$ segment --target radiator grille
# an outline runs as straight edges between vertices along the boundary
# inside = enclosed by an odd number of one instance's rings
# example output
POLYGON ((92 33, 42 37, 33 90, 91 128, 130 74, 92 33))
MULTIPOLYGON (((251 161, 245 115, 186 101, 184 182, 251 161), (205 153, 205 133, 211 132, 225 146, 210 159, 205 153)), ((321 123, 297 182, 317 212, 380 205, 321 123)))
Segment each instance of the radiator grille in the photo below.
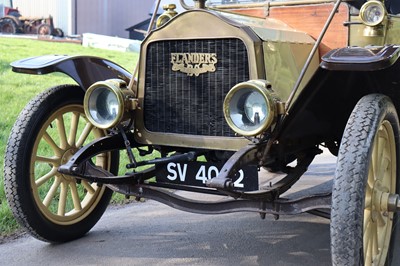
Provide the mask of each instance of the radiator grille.
POLYGON ((172 40, 150 43, 147 50, 144 104, 144 122, 146 129, 153 132, 172 133, 211 136, 234 136, 234 133, 227 124, 223 115, 223 103, 226 93, 237 83, 249 80, 249 71, 247 51, 245 45, 240 39, 230 39, 192 40, 172 40), (217 55, 216 71, 193 76, 177 71, 172 71, 171 53, 213 53, 217 55))

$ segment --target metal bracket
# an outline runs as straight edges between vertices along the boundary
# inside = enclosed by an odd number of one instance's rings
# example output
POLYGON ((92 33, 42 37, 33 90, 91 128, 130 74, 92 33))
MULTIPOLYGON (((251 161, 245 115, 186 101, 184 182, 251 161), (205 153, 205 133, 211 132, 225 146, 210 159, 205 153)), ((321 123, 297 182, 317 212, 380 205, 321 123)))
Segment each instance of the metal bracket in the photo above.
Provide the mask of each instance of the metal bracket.
MULTIPOLYGON (((120 134, 111 135, 98 139, 78 150, 76 154, 74 154, 66 164, 59 166, 58 171, 63 174, 76 175, 73 169, 77 167, 82 163, 101 153, 107 152, 115 150, 120 150, 125 148, 124 140, 120 134)), ((127 133, 127 137, 132 145, 133 142, 135 146, 138 145, 134 139, 132 132, 127 133)))
POLYGON ((155 173, 155 168, 153 167, 147 169, 139 172, 129 173, 125 175, 119 176, 115 176, 111 173, 95 165, 89 160, 77 166, 72 168, 71 175, 93 182, 105 184, 137 184, 145 180, 149 179, 153 177, 155 173))
POLYGON ((220 172, 220 174, 216 177, 206 181, 206 185, 209 187, 221 189, 232 189, 234 184, 233 184, 231 176, 238 172, 243 166, 257 161, 257 152, 261 145, 256 145, 250 144, 252 145, 248 145, 241 149, 229 158, 229 159, 224 165, 220 172))

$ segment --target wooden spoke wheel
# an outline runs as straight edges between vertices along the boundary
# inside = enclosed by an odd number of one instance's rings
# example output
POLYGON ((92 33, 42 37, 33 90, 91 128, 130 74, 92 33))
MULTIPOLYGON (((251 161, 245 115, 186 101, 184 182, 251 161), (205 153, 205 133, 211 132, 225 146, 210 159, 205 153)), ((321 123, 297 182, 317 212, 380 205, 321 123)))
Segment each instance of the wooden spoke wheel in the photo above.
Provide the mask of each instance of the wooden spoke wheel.
POLYGON ((332 259, 334 265, 396 265, 392 263, 394 242, 392 238, 394 234, 394 224, 397 219, 395 207, 391 205, 390 201, 398 192, 399 183, 398 179, 399 125, 398 118, 394 107, 389 98, 378 94, 364 96, 358 103, 351 114, 344 133, 340 147, 333 188, 331 220, 331 237, 332 259))
MULTIPOLYGON (((39 95, 29 103, 20 115, 12 130, 7 146, 5 161, 5 187, 8 201, 14 214, 21 224, 34 236, 42 240, 53 242, 62 242, 77 238, 83 235, 92 228, 104 212, 109 202, 112 192, 104 186, 59 173, 57 169, 60 165, 64 164, 84 145, 97 138, 104 136, 105 132, 96 128, 86 120, 82 104, 84 93, 82 89, 76 86, 60 86, 51 89, 39 95)), ((91 159, 97 166, 115 172, 118 166, 118 156, 109 153, 98 155, 91 159)))

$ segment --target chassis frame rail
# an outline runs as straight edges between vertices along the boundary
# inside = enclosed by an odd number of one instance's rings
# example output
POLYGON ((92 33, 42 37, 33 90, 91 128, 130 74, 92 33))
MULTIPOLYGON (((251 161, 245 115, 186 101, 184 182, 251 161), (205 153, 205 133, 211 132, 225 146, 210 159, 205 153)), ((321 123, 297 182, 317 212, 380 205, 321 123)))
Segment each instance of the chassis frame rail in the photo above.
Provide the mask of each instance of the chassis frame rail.
MULTIPOLYGON (((140 198, 142 197, 154 200, 179 210, 201 214, 223 214, 237 212, 256 212, 262 214, 285 215, 293 215, 308 212, 318 215, 315 211, 323 209, 330 209, 331 205, 331 192, 311 195, 308 196, 290 200, 282 198, 274 201, 269 201, 253 199, 221 200, 223 201, 207 201, 195 200, 183 197, 164 189, 154 188, 149 185, 106 185, 112 190, 123 194, 140 198)), ((324 213, 323 217, 328 218, 329 214, 324 213)))

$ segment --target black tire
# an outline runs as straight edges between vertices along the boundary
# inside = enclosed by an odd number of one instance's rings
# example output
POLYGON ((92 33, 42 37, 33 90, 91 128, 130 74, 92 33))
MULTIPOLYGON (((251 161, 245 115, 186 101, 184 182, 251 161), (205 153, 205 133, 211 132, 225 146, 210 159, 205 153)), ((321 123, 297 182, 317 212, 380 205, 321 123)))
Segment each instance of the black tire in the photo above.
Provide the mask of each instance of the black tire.
POLYGON ((5 18, 0 24, 0 32, 8 34, 16 34, 17 32, 17 24, 13 20, 9 18, 5 18))
MULTIPOLYGON (((40 94, 32 100, 28 104, 22 111, 13 127, 7 144, 4 163, 4 183, 7 200, 16 219, 30 234, 41 240, 51 242, 63 242, 79 238, 85 234, 93 227, 103 214, 112 196, 112 191, 103 186, 85 181, 78 181, 73 177, 60 174, 57 170, 58 166, 64 163, 83 145, 96 138, 103 136, 104 132, 92 126, 85 118, 83 108, 83 102, 84 92, 80 87, 72 85, 65 85, 52 88, 40 94)), ((106 153, 92 159, 96 164, 115 173, 118 169, 118 153, 106 153)))
POLYGON ((63 33, 62 29, 58 28, 55 28, 53 34, 54 36, 62 38, 63 36, 64 38, 64 31, 63 33))
POLYGON ((364 97, 357 103, 347 123, 340 146, 335 175, 332 196, 331 225, 331 248, 333 265, 394 265, 392 261, 395 241, 394 236, 397 230, 396 224, 398 219, 396 213, 384 210, 389 203, 384 201, 385 195, 399 193, 398 171, 397 167, 399 162, 399 123, 396 110, 389 98, 379 94, 372 94, 364 97))

